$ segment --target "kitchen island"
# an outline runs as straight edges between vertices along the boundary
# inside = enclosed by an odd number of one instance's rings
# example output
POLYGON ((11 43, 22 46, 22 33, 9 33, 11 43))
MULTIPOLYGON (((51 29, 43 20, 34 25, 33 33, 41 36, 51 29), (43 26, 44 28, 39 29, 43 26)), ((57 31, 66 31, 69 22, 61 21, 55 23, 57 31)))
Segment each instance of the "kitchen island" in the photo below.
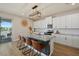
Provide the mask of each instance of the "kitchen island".
POLYGON ((31 40, 32 42, 32 46, 39 51, 45 53, 47 55, 51 54, 50 53, 50 41, 52 38, 52 36, 50 35, 40 35, 36 34, 38 35, 34 34, 29 35, 27 36, 28 40, 31 40))

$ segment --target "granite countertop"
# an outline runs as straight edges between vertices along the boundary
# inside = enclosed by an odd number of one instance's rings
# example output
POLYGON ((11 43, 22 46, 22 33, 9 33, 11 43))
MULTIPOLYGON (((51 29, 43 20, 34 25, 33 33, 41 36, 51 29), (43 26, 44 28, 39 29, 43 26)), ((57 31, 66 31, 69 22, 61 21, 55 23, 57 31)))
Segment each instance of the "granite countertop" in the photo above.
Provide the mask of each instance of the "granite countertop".
POLYGON ((34 34, 30 34, 32 35, 28 35, 27 37, 36 39, 37 40, 44 41, 48 41, 54 36, 48 35, 42 35, 34 34))

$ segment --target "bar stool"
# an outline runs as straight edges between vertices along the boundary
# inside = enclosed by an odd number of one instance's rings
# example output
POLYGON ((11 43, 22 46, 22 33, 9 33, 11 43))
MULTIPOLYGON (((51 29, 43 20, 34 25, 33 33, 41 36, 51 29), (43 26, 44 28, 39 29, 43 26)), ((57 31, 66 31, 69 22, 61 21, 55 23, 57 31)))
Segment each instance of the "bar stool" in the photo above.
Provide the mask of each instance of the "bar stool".
POLYGON ((23 40, 25 44, 25 47, 23 47, 22 52, 24 55, 30 55, 30 52, 32 52, 32 49, 30 48, 32 44, 31 40, 28 38, 26 38, 22 37, 23 40))
POLYGON ((32 44, 31 38, 26 38, 22 37, 22 38, 24 42, 25 44, 26 42, 26 46, 24 46, 21 50, 23 54, 24 55, 28 56, 32 56, 39 55, 38 52, 34 51, 34 47, 33 49, 32 44))
POLYGON ((19 34, 17 44, 17 49, 18 47, 20 51, 25 45, 26 40, 25 42, 26 39, 23 37, 22 38, 19 34))
POLYGON ((21 41, 22 43, 21 38, 21 37, 22 36, 18 35, 18 39, 16 43, 17 43, 17 47, 18 49, 21 45, 21 41))

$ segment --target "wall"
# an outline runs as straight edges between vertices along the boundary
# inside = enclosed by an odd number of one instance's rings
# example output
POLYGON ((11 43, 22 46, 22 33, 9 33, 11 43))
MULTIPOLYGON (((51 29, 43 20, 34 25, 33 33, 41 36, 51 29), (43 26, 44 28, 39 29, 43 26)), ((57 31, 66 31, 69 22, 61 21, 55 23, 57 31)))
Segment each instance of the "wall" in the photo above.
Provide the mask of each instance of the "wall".
MULTIPOLYGON (((21 20, 22 22, 23 18, 14 18, 13 21, 13 32, 12 30, 13 34, 13 39, 16 40, 18 35, 25 36, 27 36, 29 33, 29 31, 27 27, 23 27, 21 24, 21 20)), ((32 21, 27 19, 26 20, 30 23, 28 24, 32 25, 32 21)))
POLYGON ((33 22, 30 20, 25 18, 12 15, 4 13, 0 13, 0 16, 6 18, 13 20, 12 21, 12 40, 15 41, 17 40, 17 36, 20 35, 21 35, 25 36, 29 34, 29 31, 27 27, 23 27, 21 24, 21 21, 24 19, 28 21, 29 25, 33 26, 32 25, 33 22))

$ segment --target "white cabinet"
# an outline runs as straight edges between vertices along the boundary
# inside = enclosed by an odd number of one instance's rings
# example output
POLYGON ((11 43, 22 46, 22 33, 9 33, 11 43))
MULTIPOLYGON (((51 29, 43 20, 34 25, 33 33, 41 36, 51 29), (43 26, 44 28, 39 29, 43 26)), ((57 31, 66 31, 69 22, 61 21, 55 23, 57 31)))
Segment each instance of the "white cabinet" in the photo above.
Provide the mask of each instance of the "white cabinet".
POLYGON ((60 17, 57 17, 53 19, 53 28, 61 28, 61 21, 60 17))
POLYGON ((61 16, 59 17, 53 18, 53 27, 56 28, 65 28, 66 25, 64 24, 66 24, 65 19, 67 17, 63 16, 61 16))
POLYGON ((34 22, 34 28, 47 28, 47 24, 52 24, 52 17, 47 17, 47 18, 40 20, 34 22))
POLYGON ((66 43, 66 45, 70 46, 74 46, 72 44, 72 36, 67 36, 65 37, 66 43))
POLYGON ((71 38, 73 37, 69 36, 61 35, 56 35, 55 39, 54 37, 55 41, 55 42, 66 45, 71 46, 72 46, 72 39, 71 38))
POLYGON ((71 28, 79 28, 79 14, 73 14, 75 15, 71 15, 71 28))
POLYGON ((79 28, 79 14, 71 14, 73 15, 68 15, 57 17, 53 18, 53 27, 56 28, 79 28))
POLYGON ((79 37, 75 36, 66 36, 66 45, 77 48, 79 48, 79 37))
POLYGON ((67 15, 65 21, 66 28, 71 28, 72 25, 71 20, 71 15, 67 15))
POLYGON ((60 28, 66 28, 66 16, 61 16, 60 19, 60 28))
POLYGON ((55 42, 66 45, 72 47, 79 48, 79 37, 75 36, 71 36, 61 35, 55 35, 54 39, 53 37, 54 41, 55 42))
POLYGON ((78 48, 79 48, 79 37, 74 37, 73 35, 72 42, 72 46, 78 48))
POLYGON ((61 20, 59 16, 56 20, 56 28, 61 28, 61 20))
POLYGON ((65 44, 66 46, 67 43, 64 35, 56 35, 55 39, 54 37, 55 41, 56 42, 61 44, 65 44))
POLYGON ((53 18, 53 28, 57 28, 57 23, 58 25, 57 21, 58 23, 57 19, 59 18, 55 17, 57 18, 53 18))
POLYGON ((74 14, 70 15, 67 15, 66 18, 66 28, 79 28, 79 14, 74 14))

